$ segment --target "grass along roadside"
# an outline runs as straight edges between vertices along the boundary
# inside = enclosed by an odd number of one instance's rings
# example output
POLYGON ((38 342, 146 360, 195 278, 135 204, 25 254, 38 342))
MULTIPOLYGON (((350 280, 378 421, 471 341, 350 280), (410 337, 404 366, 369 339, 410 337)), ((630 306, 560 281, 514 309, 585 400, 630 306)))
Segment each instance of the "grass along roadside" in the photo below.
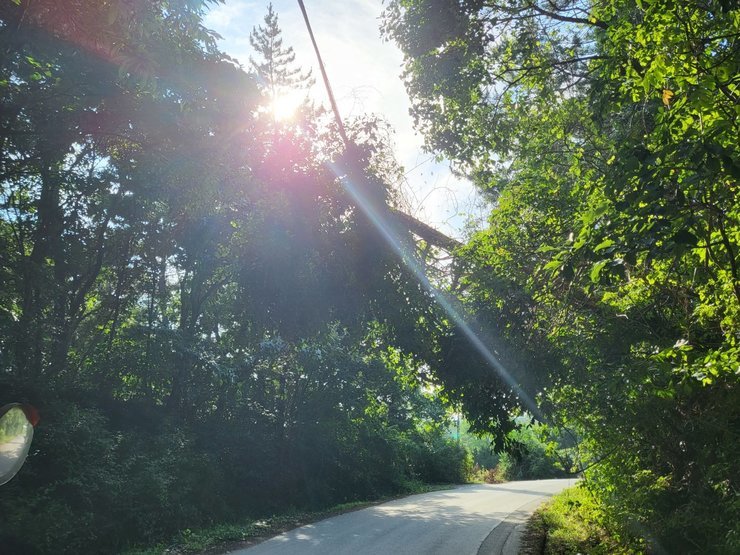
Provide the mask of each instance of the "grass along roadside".
POLYGON ((581 484, 567 489, 556 495, 536 511, 529 521, 522 540, 521 555, 573 555, 577 554, 596 555, 635 555, 643 552, 635 550, 636 546, 625 547, 604 526, 601 508, 590 493, 581 484))
POLYGON ((318 511, 295 511, 256 520, 244 520, 240 522, 219 524, 194 530, 186 529, 179 532, 169 543, 143 548, 126 550, 122 555, 183 555, 187 554, 218 555, 231 550, 249 547, 292 529, 341 514, 358 510, 395 499, 417 494, 444 490, 454 488, 455 484, 428 485, 419 483, 409 491, 399 495, 387 496, 369 501, 359 501, 340 504, 318 511))

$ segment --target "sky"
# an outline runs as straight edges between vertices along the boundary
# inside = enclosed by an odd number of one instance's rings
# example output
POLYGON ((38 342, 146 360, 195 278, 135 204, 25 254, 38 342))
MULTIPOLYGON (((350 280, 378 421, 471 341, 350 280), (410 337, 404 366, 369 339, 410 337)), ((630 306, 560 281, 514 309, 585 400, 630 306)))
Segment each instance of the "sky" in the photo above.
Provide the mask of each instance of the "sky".
MULTIPOLYGON (((382 115, 394 128, 396 157, 407 173, 405 182, 399 185, 413 215, 445 233, 463 239, 466 222, 472 217, 479 221, 486 216, 481 199, 471 183, 452 174, 448 162, 437 162, 432 155, 422 150, 423 138, 414 131, 409 109, 410 103, 401 76, 403 56, 395 44, 381 40, 379 28, 383 3, 379 0, 305 0, 306 9, 343 119, 370 113, 382 115)), ((206 16, 204 24, 223 37, 219 44, 222 50, 239 61, 245 69, 249 69, 249 58, 253 53, 248 36, 255 26, 263 23, 268 1, 240 0, 226 0, 225 4, 217 4, 206 16)), ((303 68, 311 68, 317 82, 310 94, 318 102, 328 105, 312 45, 296 0, 273 0, 273 4, 282 32, 284 46, 292 46, 296 54, 296 63, 303 68)))

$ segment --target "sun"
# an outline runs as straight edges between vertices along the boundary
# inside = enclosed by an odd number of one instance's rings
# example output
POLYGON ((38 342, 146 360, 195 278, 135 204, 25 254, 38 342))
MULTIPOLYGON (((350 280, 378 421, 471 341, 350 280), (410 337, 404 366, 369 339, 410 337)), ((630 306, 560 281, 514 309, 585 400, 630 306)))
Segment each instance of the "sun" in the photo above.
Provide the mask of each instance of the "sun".
POLYGON ((270 110, 276 120, 282 122, 291 121, 296 115, 303 101, 302 95, 295 93, 289 92, 278 95, 271 103, 270 110))

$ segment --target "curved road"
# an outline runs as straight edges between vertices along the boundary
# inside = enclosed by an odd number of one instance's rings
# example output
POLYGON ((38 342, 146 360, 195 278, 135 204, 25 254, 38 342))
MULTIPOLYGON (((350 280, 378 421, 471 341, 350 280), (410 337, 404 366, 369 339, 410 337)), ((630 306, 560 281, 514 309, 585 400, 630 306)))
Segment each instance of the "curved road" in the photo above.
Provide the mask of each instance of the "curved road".
POLYGON ((467 485, 448 490, 412 496, 341 515, 287 532, 250 548, 234 552, 243 555, 429 555, 515 555, 518 551, 520 534, 527 517, 546 498, 575 483, 574 479, 512 482, 496 485, 467 485))

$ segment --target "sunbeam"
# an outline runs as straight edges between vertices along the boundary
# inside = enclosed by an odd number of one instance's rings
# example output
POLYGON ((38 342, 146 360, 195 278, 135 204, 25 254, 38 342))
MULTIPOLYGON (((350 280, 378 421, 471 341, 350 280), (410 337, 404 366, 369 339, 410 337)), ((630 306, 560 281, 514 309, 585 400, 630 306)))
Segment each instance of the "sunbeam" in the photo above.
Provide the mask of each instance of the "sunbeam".
POLYGON ((358 182, 364 178, 357 168, 351 167, 351 160, 346 168, 336 162, 329 163, 329 168, 340 180, 346 191, 351 195, 357 206, 371 222, 387 243, 397 254, 405 265, 414 275, 419 282, 430 294, 454 323, 464 334, 476 350, 488 363, 490 367, 511 389, 518 397, 522 405, 538 420, 544 421, 544 417, 534 401, 523 389, 494 354, 494 349, 490 346, 474 331, 472 323, 474 317, 465 313, 464 309, 453 297, 438 289, 431 283, 410 246, 405 243, 383 207, 372 201, 363 191, 369 190, 358 182))

